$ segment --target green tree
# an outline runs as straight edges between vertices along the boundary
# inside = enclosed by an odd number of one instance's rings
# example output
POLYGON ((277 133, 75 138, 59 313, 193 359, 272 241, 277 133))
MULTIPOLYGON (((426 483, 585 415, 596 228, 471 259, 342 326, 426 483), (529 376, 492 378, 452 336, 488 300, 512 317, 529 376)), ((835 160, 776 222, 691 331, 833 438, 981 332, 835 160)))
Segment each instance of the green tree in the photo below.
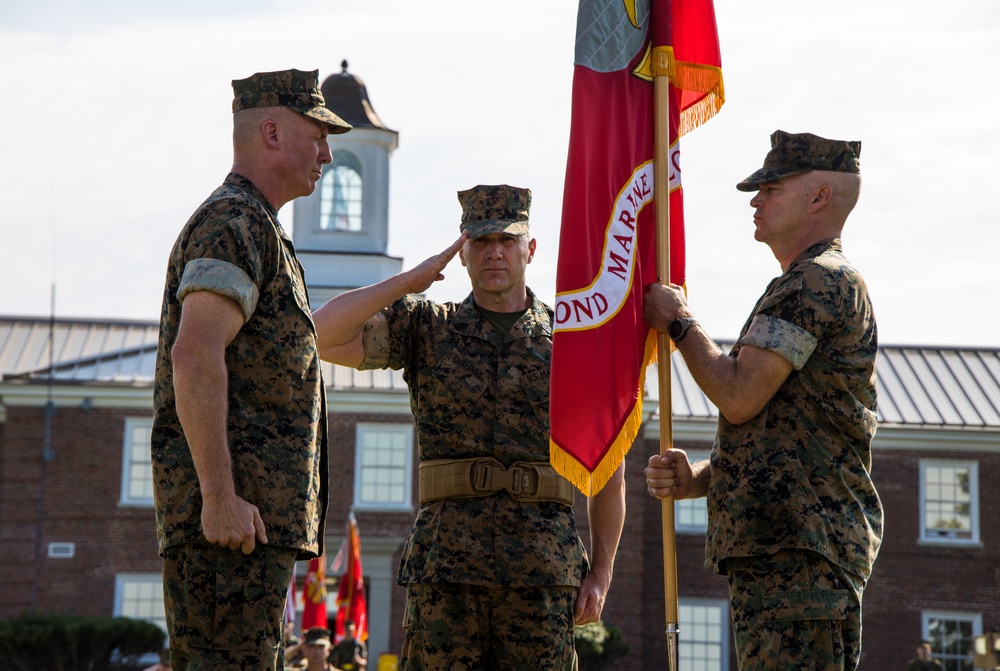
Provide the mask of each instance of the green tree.
POLYGON ((615 661, 628 655, 630 648, 629 644, 624 640, 621 630, 614 626, 608 626, 601 621, 575 628, 575 641, 580 671, 600 671, 612 665, 615 661))
POLYGON ((15 671, 128 671, 136 668, 141 656, 159 651, 163 646, 165 634, 157 625, 145 621, 104 616, 92 617, 52 613, 26 612, 0 622, 0 669, 15 671))

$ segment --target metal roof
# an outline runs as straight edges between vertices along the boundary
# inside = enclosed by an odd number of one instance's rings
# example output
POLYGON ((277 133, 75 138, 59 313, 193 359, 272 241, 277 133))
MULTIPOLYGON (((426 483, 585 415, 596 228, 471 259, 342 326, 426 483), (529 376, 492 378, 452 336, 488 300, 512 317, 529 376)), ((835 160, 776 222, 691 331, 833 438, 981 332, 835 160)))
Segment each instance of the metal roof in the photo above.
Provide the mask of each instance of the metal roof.
MULTIPOLYGON (((152 385, 159 324, 145 321, 20 317, 0 316, 0 380, 30 383, 48 380, 50 337, 52 332, 52 378, 62 383, 152 385)), ((1000 349, 900 346, 880 346, 876 365, 879 382, 879 420, 882 424, 949 428, 1000 429, 1000 349)), ((716 419, 719 412, 698 387, 679 353, 672 356, 672 401, 675 418, 716 419)), ((364 371, 324 363, 324 376, 331 391, 404 391, 406 387, 399 371, 384 370, 364 371)), ((658 398, 655 368, 651 367, 646 377, 647 404, 658 398)), ((722 342, 724 348, 731 347, 732 342, 722 342)))
MULTIPOLYGON (((139 386, 152 384, 155 367, 158 333, 158 322, 115 320, 61 319, 52 320, 35 317, 14 317, 0 316, 0 380, 36 381, 49 379, 49 342, 53 343, 51 378, 61 383, 81 384, 88 383, 121 384, 139 386)), ((324 363, 322 372, 331 391, 352 390, 406 391, 406 386, 400 371, 384 370, 359 371, 351 368, 324 363)))
POLYGON ((887 423, 990 428, 1000 427, 1000 349, 961 349, 898 347, 894 348, 881 348, 877 364, 880 420, 887 423))
POLYGON ((67 372, 80 379, 117 379, 123 375, 132 376, 141 374, 138 366, 131 366, 133 372, 125 373, 129 368, 127 351, 134 356, 152 344, 154 359, 158 332, 158 322, 99 319, 50 319, 35 317, 0 316, 0 378, 7 379, 17 376, 44 374, 50 365, 50 350, 60 378, 67 379, 67 372), (109 358, 122 360, 123 372, 108 372, 109 358), (86 368, 92 366, 103 366, 100 371, 95 368, 86 368))
MULTIPOLYGON (((880 425, 914 426, 951 428, 1000 429, 1000 349, 903 346, 880 346, 876 362, 878 385, 878 412, 880 425)), ((676 352, 671 356, 672 400, 674 416, 693 419, 718 418, 718 411, 696 384, 682 357, 676 352)), ((651 367, 646 377, 646 392, 653 400, 658 398, 655 367, 651 367)), ((726 351, 733 345, 732 341, 719 343, 726 351)))

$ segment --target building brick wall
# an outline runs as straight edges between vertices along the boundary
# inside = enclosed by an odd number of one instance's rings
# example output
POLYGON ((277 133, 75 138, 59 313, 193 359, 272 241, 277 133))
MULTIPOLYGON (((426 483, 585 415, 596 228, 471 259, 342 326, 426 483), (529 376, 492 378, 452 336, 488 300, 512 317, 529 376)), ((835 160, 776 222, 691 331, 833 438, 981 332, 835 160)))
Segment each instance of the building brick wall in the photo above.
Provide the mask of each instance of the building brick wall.
POLYGON ((120 507, 122 454, 125 417, 148 416, 149 412, 108 409, 57 408, 51 423, 51 462, 43 459, 46 420, 44 408, 9 407, 0 452, 3 480, 0 484, 0 570, 3 574, 0 614, 9 615, 31 608, 89 615, 112 614, 115 575, 125 567, 131 572, 160 572, 152 508, 120 507), (69 542, 75 545, 75 557, 64 559, 47 557, 48 544, 54 542, 69 542), (36 544, 41 558, 35 565, 36 544), (41 525, 38 516, 41 495, 41 525))
POLYGON ((904 668, 921 638, 921 611, 970 612, 981 613, 984 632, 1000 628, 1000 523, 1000 501, 992 492, 1000 474, 1000 450, 969 452, 954 451, 900 450, 875 450, 872 473, 884 504, 886 519, 886 534, 873 574, 865 593, 863 669, 904 668), (955 547, 920 542, 919 465, 921 459, 944 459, 978 461, 981 547, 955 547))

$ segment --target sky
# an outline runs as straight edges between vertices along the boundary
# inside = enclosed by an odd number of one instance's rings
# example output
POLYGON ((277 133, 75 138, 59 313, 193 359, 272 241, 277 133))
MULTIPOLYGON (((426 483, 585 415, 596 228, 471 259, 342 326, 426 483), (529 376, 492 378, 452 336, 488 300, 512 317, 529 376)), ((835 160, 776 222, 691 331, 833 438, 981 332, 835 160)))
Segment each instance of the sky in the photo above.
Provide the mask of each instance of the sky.
MULTIPOLYGON (((319 69, 321 78, 339 72, 342 59, 365 83, 374 108, 386 125, 399 132, 399 145, 390 160, 389 253, 410 267, 454 241, 461 212, 455 193, 479 183, 507 183, 532 189, 532 230, 539 248, 528 272, 529 284, 544 301, 553 302, 563 183, 568 142, 576 4, 573 0, 424 0, 262 0, 152 3, 129 0, 0 2, 0 203, 0 314, 46 316, 54 294, 57 317, 157 319, 168 252, 187 216, 223 179, 231 164, 231 81, 262 70, 319 69)), ((1000 113, 996 69, 1000 62, 1000 2, 983 0, 944 4, 927 0, 842 0, 838 2, 715 0, 727 101, 718 116, 681 139, 690 305, 710 336, 733 340, 761 291, 781 270, 768 248, 754 241, 750 197, 734 185, 761 165, 774 129, 862 141, 863 195, 844 232, 845 252, 864 274, 873 298, 882 345, 1000 347, 1000 204, 1000 113)), ((462 299, 470 285, 457 260, 427 293, 435 300, 462 299)), ((278 214, 286 228, 294 228, 290 203, 278 214)))

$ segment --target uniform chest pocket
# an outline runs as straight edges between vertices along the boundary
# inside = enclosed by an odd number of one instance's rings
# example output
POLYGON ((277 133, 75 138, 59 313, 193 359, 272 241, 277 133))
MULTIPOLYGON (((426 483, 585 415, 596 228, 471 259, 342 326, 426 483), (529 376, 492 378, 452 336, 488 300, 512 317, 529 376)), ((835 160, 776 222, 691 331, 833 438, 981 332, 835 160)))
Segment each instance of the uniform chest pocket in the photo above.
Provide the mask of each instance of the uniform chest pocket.
POLYGON ((441 353, 436 366, 428 372, 428 378, 420 381, 420 395, 424 416, 432 423, 445 426, 463 425, 471 419, 482 414, 476 409, 482 407, 483 398, 492 383, 492 372, 488 358, 484 361, 454 349, 441 353))
POLYGON ((524 372, 515 382, 531 407, 537 419, 547 422, 549 415, 549 367, 539 367, 536 369, 524 372))

